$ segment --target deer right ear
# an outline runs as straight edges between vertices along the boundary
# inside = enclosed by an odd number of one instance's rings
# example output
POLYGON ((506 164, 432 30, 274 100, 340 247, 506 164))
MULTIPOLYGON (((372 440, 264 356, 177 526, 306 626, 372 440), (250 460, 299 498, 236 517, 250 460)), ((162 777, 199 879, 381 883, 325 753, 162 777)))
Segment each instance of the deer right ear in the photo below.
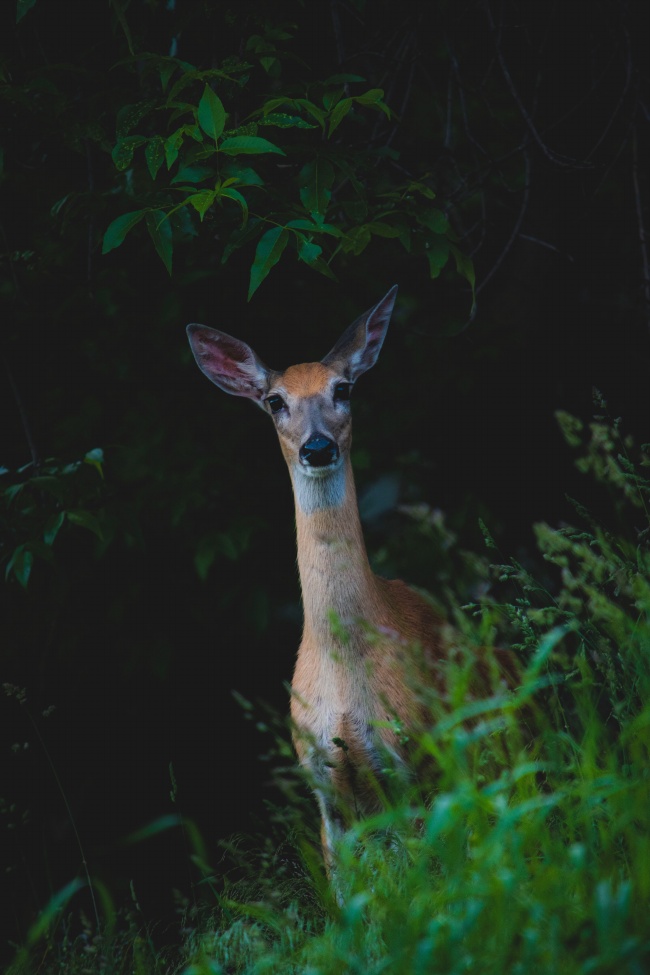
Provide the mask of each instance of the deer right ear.
POLYGON ((393 286, 379 303, 359 317, 343 334, 333 348, 321 362, 326 365, 336 368, 352 382, 373 366, 376 362, 386 334, 397 293, 397 286, 393 286))
POLYGON ((198 366, 210 380, 227 393, 252 399, 261 407, 263 398, 270 387, 272 372, 259 359, 247 344, 221 331, 198 324, 189 324, 187 328, 188 339, 198 366))

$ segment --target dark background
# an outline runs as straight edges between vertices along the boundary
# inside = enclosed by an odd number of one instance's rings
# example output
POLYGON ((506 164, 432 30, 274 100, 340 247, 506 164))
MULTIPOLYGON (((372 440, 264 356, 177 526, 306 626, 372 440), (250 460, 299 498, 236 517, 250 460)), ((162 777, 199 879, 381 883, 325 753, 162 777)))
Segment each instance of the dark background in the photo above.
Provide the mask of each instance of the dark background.
MULTIPOLYGON (((472 579, 454 575, 448 555, 422 541, 396 503, 425 502, 442 511, 459 547, 482 552, 481 516, 505 552, 535 563, 532 523, 573 518, 565 493, 598 508, 557 428, 554 411, 561 408, 589 421, 595 385, 638 440, 647 440, 650 304, 647 26, 642 2, 506 3, 269 3, 37 3, 3 41, 0 291, 2 303, 1 457, 9 481, 23 465, 74 462, 94 447, 104 449, 104 481, 86 464, 86 508, 102 520, 102 540, 86 527, 65 523, 48 562, 37 557, 26 588, 10 573, 1 596, 2 680, 27 690, 27 701, 2 697, 0 797, 11 939, 18 940, 47 898, 81 870, 81 856, 62 786, 93 875, 105 879, 119 902, 132 882, 149 917, 170 907, 172 887, 187 889, 196 879, 179 829, 127 847, 120 843, 129 833, 171 811, 196 821, 216 864, 220 838, 265 827, 265 799, 276 797, 259 754, 268 745, 232 697, 232 688, 284 711, 300 625, 290 486, 269 422, 249 404, 221 394, 198 373, 184 336, 185 323, 198 320, 242 337, 273 367, 322 357, 351 320, 398 282, 398 305, 380 361, 355 392, 355 461, 370 553, 379 571, 404 576, 443 597, 445 585, 469 597, 472 579), (379 134, 400 156, 384 165, 427 176, 476 268, 477 311, 469 322, 470 288, 452 269, 431 281, 426 262, 377 237, 359 257, 342 256, 333 282, 286 255, 249 303, 245 302, 253 250, 244 248, 222 266, 218 227, 208 223, 175 254, 171 279, 144 234, 129 236, 121 247, 102 257, 101 238, 111 219, 133 207, 110 157, 117 111, 138 98, 138 60, 129 57, 125 21, 135 52, 170 53, 203 68, 243 51, 246 37, 271 25, 286 25, 281 79, 252 68, 252 91, 271 93, 288 80, 353 71, 384 91, 398 118, 379 134), (177 800, 171 801, 170 762, 177 782, 177 800)), ((12 504, 3 509, 2 571, 25 530, 12 504)), ((36 492, 33 520, 53 499, 36 492)), ((355 152, 354 130, 336 135, 355 152)))

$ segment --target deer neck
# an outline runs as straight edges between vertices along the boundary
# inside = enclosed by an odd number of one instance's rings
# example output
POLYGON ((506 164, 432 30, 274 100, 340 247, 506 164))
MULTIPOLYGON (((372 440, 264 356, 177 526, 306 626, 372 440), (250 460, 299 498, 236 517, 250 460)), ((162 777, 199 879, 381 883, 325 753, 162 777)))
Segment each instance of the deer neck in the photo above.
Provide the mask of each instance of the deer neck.
POLYGON ((305 636, 316 638, 318 645, 325 646, 340 642, 344 646, 353 645, 355 641, 348 638, 336 639, 339 623, 348 637, 363 629, 363 623, 372 623, 377 617, 378 596, 375 579, 369 564, 361 528, 352 468, 348 457, 338 470, 327 477, 319 478, 306 476, 299 470, 292 472, 296 514, 298 561, 303 600, 305 636))

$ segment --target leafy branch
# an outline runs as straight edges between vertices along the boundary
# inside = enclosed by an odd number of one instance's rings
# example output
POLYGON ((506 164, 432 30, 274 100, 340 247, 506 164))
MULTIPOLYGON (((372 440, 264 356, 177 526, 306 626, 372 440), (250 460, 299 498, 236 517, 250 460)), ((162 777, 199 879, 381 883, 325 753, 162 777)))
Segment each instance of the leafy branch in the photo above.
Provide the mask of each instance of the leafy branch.
POLYGON ((333 266, 345 256, 358 257, 376 237, 396 241, 406 252, 426 259, 430 276, 435 279, 453 257, 457 271, 475 288, 472 262, 463 252, 444 209, 432 206, 435 195, 428 172, 414 180, 395 167, 378 173, 378 163, 397 159, 399 153, 374 139, 367 143, 368 113, 373 111, 386 121, 396 121, 380 87, 358 91, 366 79, 355 74, 338 74, 300 89, 291 87, 251 108, 242 124, 236 124, 241 103, 247 94, 249 64, 232 61, 228 70, 202 71, 180 60, 149 55, 145 63, 156 72, 164 97, 124 106, 117 117, 117 139, 111 151, 115 167, 126 176, 125 193, 140 206, 116 217, 104 233, 103 254, 118 248, 139 224, 144 223, 158 255, 171 275, 174 245, 201 232, 201 223, 217 223, 223 265, 236 250, 256 245, 250 269, 249 300, 289 248, 297 259, 323 275, 335 277, 333 266), (268 127, 276 131, 275 142, 265 137, 268 127), (201 96, 192 101, 189 94, 201 86, 201 96))

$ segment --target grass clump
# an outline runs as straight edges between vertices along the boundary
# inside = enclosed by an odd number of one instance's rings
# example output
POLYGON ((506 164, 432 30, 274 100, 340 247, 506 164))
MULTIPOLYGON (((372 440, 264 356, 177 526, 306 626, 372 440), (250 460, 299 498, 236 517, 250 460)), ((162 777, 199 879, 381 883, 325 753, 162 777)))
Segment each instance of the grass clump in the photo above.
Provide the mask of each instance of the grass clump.
POLYGON ((430 801, 424 804, 412 796, 350 830, 339 849, 340 882, 345 894, 340 909, 326 893, 307 907, 297 898, 280 905, 274 892, 257 887, 258 916, 251 920, 250 902, 229 925, 216 916, 208 953, 195 955, 185 972, 202 972, 381 973, 454 975, 473 971, 501 973, 643 973, 650 963, 650 538, 647 447, 633 457, 633 444, 620 435, 619 424, 598 416, 587 432, 577 419, 558 417, 569 442, 581 449, 578 464, 611 496, 601 524, 585 507, 573 502, 581 523, 579 527, 536 525, 537 542, 545 559, 560 575, 545 573, 543 582, 516 560, 490 566, 510 598, 498 602, 493 595, 456 612, 462 646, 451 676, 451 699, 471 682, 472 644, 492 637, 517 649, 525 671, 518 691, 468 703, 439 718, 417 744, 438 770, 430 801), (239 957, 231 951, 236 933, 239 957))
MULTIPOLYGON (((450 696, 459 706, 437 717, 415 744, 437 773, 426 790, 407 791, 384 812, 349 829, 338 850, 337 882, 343 894, 338 904, 322 872, 313 826, 294 800, 295 784, 285 766, 280 773, 292 801, 275 814, 279 848, 269 838, 261 852, 241 858, 238 879, 215 888, 213 907, 186 914, 182 942, 172 954, 131 956, 132 971, 197 975, 339 975, 463 975, 472 971, 497 975, 643 975, 650 966, 650 550, 648 444, 639 451, 619 433, 619 424, 599 417, 588 431, 575 418, 559 417, 568 441, 580 449, 579 464, 611 497, 611 506, 597 517, 575 502, 580 526, 536 526, 537 541, 548 567, 539 578, 520 562, 500 560, 488 572, 502 581, 490 590, 486 573, 480 602, 456 608, 458 653, 449 669, 450 696), (514 691, 498 690, 487 700, 469 700, 463 690, 472 684, 473 647, 487 640, 514 647, 522 663, 522 684, 514 691)), ((11 974, 62 971, 51 960, 55 954, 13 967, 11 974)), ((70 963, 69 972, 108 970, 70 963)))

